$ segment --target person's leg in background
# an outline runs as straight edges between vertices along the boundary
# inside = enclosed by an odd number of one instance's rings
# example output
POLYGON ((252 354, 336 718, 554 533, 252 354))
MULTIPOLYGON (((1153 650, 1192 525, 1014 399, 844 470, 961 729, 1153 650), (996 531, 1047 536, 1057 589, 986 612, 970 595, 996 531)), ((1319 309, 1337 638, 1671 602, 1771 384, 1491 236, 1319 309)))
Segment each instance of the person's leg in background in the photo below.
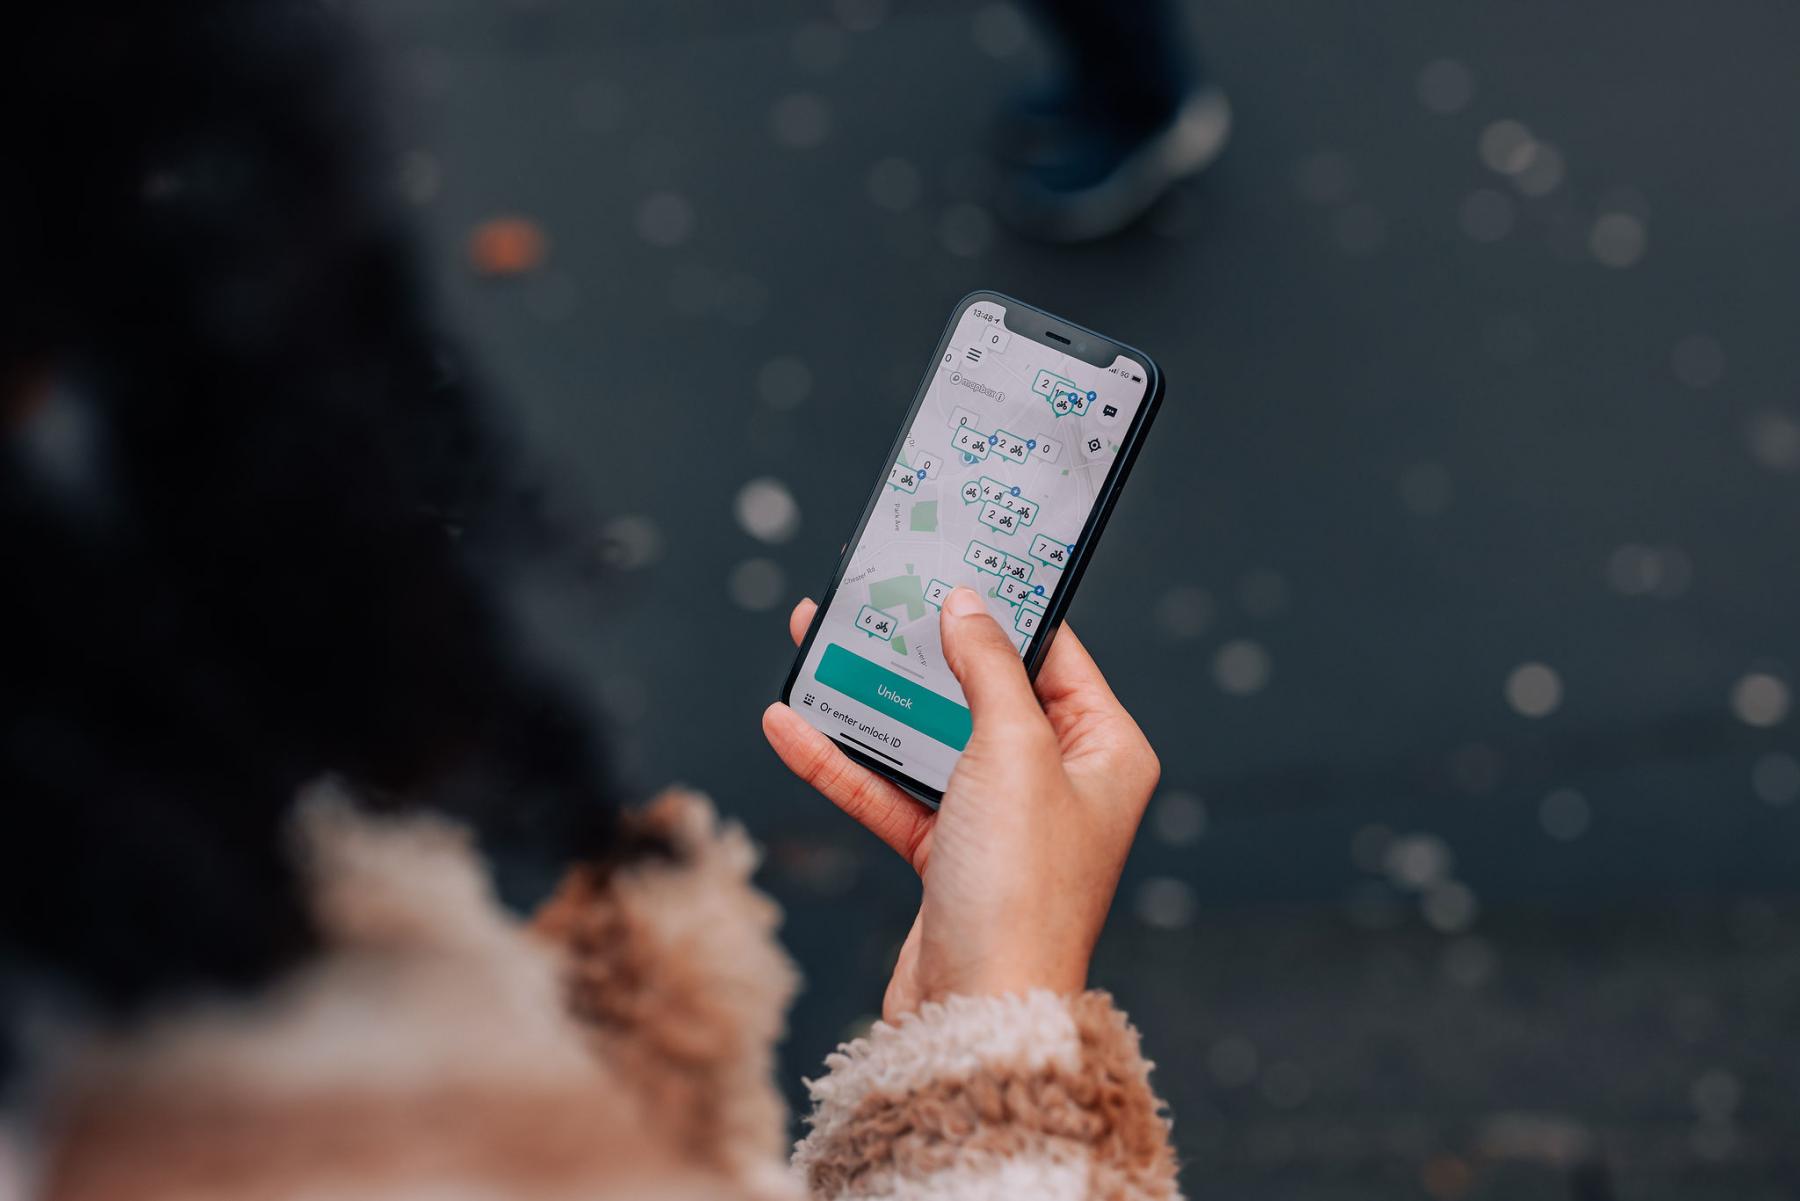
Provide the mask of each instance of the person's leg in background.
POLYGON ((1229 131, 1229 110, 1222 93, 1204 78, 1171 0, 1034 0, 1034 7, 1054 39, 1064 75, 1049 93, 1022 103, 1001 132, 1001 154, 1015 165, 1001 210, 1016 228, 1031 236, 1062 242, 1094 240, 1120 231, 1146 212, 1173 184, 1204 169, 1222 150, 1229 131))

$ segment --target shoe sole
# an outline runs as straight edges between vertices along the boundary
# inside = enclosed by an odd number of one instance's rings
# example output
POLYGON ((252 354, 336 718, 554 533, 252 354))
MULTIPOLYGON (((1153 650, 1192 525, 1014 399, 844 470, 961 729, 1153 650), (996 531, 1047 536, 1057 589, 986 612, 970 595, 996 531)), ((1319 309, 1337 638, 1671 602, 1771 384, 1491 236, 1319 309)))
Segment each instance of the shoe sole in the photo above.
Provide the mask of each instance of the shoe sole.
POLYGON ((1103 181, 1080 191, 1054 194, 1032 189, 1021 190, 1003 214, 1020 232, 1041 240, 1059 243, 1094 241, 1120 232, 1143 216, 1173 185, 1200 172, 1217 159, 1229 141, 1232 121, 1229 103, 1221 89, 1208 88, 1185 100, 1170 125, 1132 153, 1103 181))

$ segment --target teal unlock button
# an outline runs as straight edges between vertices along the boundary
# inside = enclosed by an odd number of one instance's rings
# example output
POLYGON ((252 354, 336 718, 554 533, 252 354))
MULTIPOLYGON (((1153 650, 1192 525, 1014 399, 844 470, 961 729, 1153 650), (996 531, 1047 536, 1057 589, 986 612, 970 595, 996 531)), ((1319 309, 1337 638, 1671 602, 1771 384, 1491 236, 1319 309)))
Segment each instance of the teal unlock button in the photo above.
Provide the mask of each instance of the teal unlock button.
POLYGON ((959 751, 966 746, 973 728, 970 710, 910 680, 831 643, 827 645, 816 674, 817 681, 872 709, 959 751))

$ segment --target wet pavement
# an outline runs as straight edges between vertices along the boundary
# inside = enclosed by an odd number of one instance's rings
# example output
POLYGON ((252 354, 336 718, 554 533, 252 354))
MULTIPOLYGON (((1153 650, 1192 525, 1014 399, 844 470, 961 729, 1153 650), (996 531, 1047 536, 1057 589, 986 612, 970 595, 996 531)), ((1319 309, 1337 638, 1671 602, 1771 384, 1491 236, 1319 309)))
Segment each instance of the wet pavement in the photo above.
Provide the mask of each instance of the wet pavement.
POLYGON ((617 571, 598 588, 546 577, 519 598, 541 653, 565 667, 606 723, 636 791, 680 780, 710 791, 770 848, 767 883, 788 907, 787 937, 808 976, 783 1067, 794 1080, 873 1009, 915 896, 906 871, 789 778, 762 745, 756 721, 789 665, 785 607, 826 583, 951 303, 976 286, 1010 292, 1145 347, 1170 377, 1165 409, 1074 606, 1073 621, 1162 752, 1166 781, 1131 865, 1095 975, 1132 1007, 1174 1107, 1190 1194, 1200 1197, 1787 1197, 1800 1177, 1790 1134, 1800 1113, 1800 718, 1794 713, 1800 597, 1800 156, 1795 156, 1800 12, 1779 7, 1200 5, 1190 15, 1238 119, 1226 157, 1127 236, 1097 247, 1052 250, 1016 241, 988 214, 985 142, 995 108, 1043 67, 1044 53, 1015 9, 945 3, 601 6, 381 0, 368 17, 396 144, 395 187, 415 206, 442 309, 554 487, 617 571))

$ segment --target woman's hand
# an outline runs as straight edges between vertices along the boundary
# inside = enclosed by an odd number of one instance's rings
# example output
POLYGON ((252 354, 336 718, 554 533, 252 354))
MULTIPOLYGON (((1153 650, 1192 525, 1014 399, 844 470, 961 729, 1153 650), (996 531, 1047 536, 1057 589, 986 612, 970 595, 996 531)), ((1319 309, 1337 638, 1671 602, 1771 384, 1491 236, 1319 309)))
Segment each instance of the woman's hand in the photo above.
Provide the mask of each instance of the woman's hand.
MULTIPOLYGON (((1016 648, 973 591, 960 587, 945 598, 940 618, 945 659, 964 689, 974 721, 972 734, 935 814, 880 775, 852 762, 835 743, 782 703, 771 705, 763 717, 765 736, 788 767, 907 859, 923 880, 924 898, 884 998, 884 1017, 890 1019, 948 994, 990 995, 1044 988, 1064 995, 1084 988, 1091 953, 1112 900, 1126 855, 1160 771, 1156 755, 1069 627, 1060 630, 1032 688, 1016 648)), ((808 599, 790 615, 790 632, 798 644, 817 609, 808 599)))

